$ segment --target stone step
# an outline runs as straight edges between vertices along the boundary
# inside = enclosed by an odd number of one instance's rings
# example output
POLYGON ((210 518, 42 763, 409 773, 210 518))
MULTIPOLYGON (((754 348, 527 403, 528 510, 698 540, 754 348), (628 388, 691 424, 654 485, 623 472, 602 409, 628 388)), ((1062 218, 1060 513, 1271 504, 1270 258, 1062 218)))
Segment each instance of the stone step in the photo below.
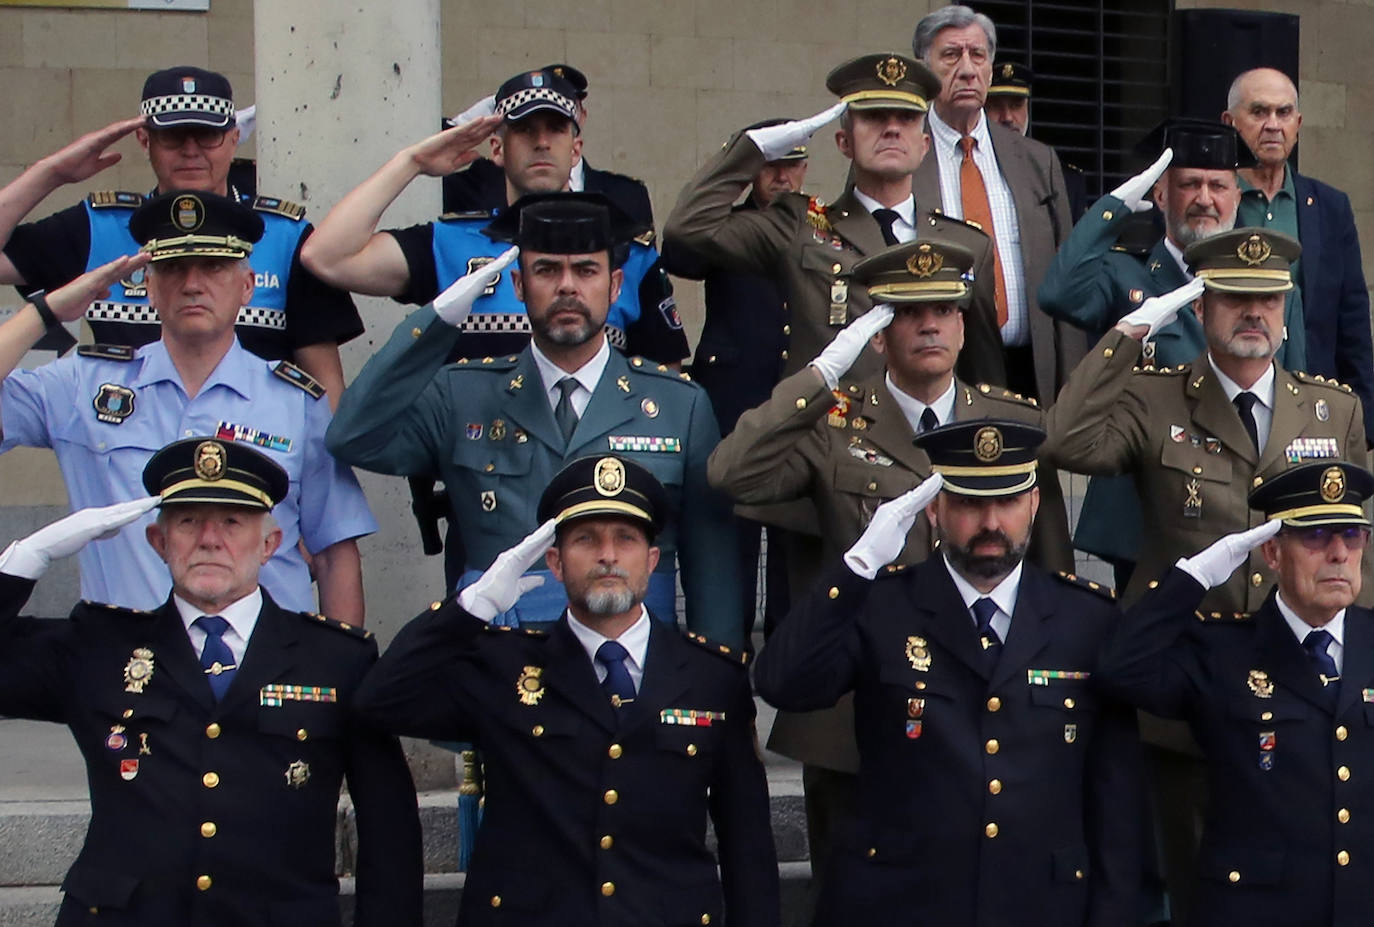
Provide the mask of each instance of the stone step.
MULTIPOLYGON (((0 927, 49 927, 55 920, 62 896, 56 886, 0 887, 0 927)), ((455 923, 464 883, 464 875, 453 873, 436 873, 425 876, 424 927, 451 927, 455 923)), ((807 922, 805 911, 806 894, 810 876, 809 864, 805 862, 780 863, 783 927, 803 927, 807 922)), ((352 898, 355 885, 352 879, 341 879, 341 907, 344 913, 344 925, 351 924, 352 898)))

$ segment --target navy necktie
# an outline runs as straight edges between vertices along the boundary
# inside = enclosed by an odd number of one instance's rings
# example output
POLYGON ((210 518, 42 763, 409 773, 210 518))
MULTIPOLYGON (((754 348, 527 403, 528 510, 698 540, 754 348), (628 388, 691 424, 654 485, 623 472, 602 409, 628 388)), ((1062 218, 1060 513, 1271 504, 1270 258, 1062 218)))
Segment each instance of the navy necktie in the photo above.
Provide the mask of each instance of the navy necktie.
POLYGON ((232 651, 221 635, 228 629, 228 622, 222 616, 207 616, 198 617, 193 624, 205 632, 206 638, 201 654, 201 664, 207 676, 208 681, 217 701, 221 699, 229 686, 237 668, 232 651))
POLYGON ((600 645, 594 658, 606 668, 607 674, 601 685, 615 708, 619 708, 634 700, 636 692, 633 681, 624 663, 629 653, 619 642, 609 640, 600 645))
POLYGON ((939 427, 938 418, 931 408, 927 407, 922 412, 919 421, 919 430, 921 434, 939 427))
POLYGON ((875 209, 872 214, 880 226, 883 239, 886 245, 891 246, 900 243, 894 231, 894 224, 901 217, 896 211, 884 208, 875 209))
POLYGON ((982 597, 974 601, 971 607, 972 612, 977 622, 982 648, 994 657, 1002 642, 999 636, 991 624, 992 620, 998 609, 996 603, 988 597, 982 597))
POLYGON ((572 395, 579 385, 576 379, 569 376, 561 379, 555 384, 561 395, 554 410, 554 418, 566 443, 570 441, 579 419, 572 402, 572 395))
POLYGON ((1323 685, 1324 693, 1334 703, 1339 686, 1339 672, 1334 660, 1328 651, 1328 646, 1334 639, 1330 633, 1324 630, 1315 629, 1307 633, 1302 644, 1323 685))
POLYGON ((1259 441, 1256 421, 1253 412, 1254 407, 1258 401, 1258 397, 1250 392, 1244 391, 1237 394, 1233 401, 1246 431, 1257 451, 1259 450, 1259 441))

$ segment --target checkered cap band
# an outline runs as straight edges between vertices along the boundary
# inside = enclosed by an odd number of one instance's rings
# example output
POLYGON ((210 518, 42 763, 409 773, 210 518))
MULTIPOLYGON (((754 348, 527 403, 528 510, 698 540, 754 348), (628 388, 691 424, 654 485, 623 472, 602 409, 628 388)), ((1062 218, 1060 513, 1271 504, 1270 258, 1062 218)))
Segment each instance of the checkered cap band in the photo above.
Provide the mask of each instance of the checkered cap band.
POLYGON ((505 119, 515 110, 537 101, 547 102, 570 117, 576 112, 576 103, 570 98, 547 87, 524 88, 499 102, 495 113, 505 119))
POLYGON ((205 113, 222 116, 232 116, 235 111, 233 101, 222 97, 199 94, 176 94, 159 97, 155 97, 142 101, 141 108, 143 115, 151 117, 172 113, 205 113))
MULTIPOLYGON (((157 325, 161 322, 155 310, 151 305, 100 301, 95 301, 84 315, 89 321, 157 325)), ((286 327, 284 310, 274 308, 246 306, 239 309, 235 325, 284 331, 286 327)))

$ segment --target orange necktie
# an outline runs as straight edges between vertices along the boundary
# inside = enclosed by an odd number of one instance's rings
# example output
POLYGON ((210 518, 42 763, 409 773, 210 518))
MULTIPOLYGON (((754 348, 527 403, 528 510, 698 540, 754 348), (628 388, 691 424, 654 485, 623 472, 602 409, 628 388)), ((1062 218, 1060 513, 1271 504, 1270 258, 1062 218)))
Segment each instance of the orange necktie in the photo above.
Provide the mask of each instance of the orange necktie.
POLYGON ((998 252, 994 224, 986 188, 982 174, 973 157, 973 150, 977 143, 976 138, 965 136, 958 141, 963 151, 963 158, 960 168, 961 198, 964 218, 979 224, 991 240, 994 262, 995 286, 995 300, 998 328, 1004 326, 1008 319, 1008 305, 1001 261, 998 252))

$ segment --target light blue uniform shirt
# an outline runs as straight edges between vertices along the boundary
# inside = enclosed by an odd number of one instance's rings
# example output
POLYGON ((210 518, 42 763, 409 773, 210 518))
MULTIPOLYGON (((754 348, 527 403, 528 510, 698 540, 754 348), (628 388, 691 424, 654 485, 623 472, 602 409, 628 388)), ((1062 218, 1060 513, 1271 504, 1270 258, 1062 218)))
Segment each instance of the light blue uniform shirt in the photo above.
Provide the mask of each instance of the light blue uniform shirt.
MULTIPOLYGON (((284 609, 315 611, 315 600, 307 567, 296 545, 301 538, 312 555, 338 542, 372 533, 377 527, 353 472, 326 452, 322 438, 330 420, 329 404, 273 372, 280 364, 250 355, 236 340, 194 398, 188 398, 164 345, 159 340, 138 349, 129 361, 72 355, 32 370, 16 370, 0 385, 0 454, 16 446, 50 447, 55 451, 73 509, 110 504, 147 495, 140 474, 154 451, 181 438, 213 435, 249 443, 287 470, 291 481, 288 495, 272 512, 284 535, 278 551, 261 570, 260 583, 284 609)), ((168 569, 146 541, 144 529, 154 512, 108 539, 90 543, 80 554, 82 598, 151 610, 165 602, 171 587, 168 569)))

